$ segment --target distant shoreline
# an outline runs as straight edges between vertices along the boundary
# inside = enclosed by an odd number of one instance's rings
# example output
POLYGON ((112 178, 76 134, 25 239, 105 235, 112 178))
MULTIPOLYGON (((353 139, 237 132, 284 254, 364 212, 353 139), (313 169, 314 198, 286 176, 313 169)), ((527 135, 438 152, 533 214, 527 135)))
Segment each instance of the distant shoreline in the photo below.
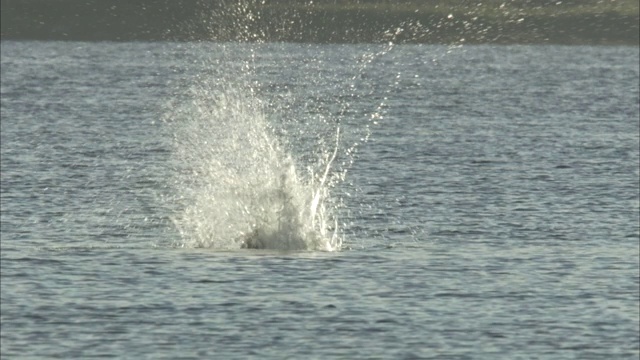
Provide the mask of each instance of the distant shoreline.
POLYGON ((436 2, 414 3, 410 0, 392 4, 384 0, 317 0, 315 6, 305 5, 293 0, 283 0, 267 2, 245 1, 241 7, 222 7, 214 0, 143 0, 134 2, 123 0, 100 1, 94 0, 1 0, 1 40, 129 41, 234 41, 320 43, 385 43, 474 44, 552 44, 575 45, 640 45, 640 31, 637 0, 617 0, 616 5, 600 7, 598 2, 585 0, 579 5, 552 5, 562 3, 543 0, 520 1, 520 7, 505 7, 506 2, 486 0, 484 5, 446 6, 436 2), (545 6, 532 6, 531 3, 543 3, 545 6))

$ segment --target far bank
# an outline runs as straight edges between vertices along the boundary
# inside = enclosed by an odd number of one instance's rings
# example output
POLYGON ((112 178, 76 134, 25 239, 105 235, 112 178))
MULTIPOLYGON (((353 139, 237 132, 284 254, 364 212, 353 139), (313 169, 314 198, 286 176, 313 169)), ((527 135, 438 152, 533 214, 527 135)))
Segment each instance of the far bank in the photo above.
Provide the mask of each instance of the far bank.
POLYGON ((386 1, 317 1, 312 5, 292 0, 283 0, 267 2, 247 1, 225 6, 214 0, 145 0, 134 2, 122 0, 107 1, 85 0, 1 0, 1 39, 100 41, 160 41, 164 40, 267 41, 325 43, 377 43, 382 42, 452 44, 464 43, 527 44, 640 45, 640 33, 637 0, 564 2, 537 0, 504 2, 491 0, 480 3, 463 2, 455 7, 436 1, 391 3, 386 1))

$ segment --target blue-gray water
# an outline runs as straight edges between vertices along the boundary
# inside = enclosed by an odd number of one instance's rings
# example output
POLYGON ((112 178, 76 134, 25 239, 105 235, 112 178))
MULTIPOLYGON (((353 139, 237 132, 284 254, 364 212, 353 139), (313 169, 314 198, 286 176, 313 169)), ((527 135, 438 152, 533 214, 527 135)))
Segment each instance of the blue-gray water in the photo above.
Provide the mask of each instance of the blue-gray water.
MULTIPOLYGON (((232 44, 1 42, 1 354, 3 359, 63 358, 182 359, 208 358, 223 359, 637 359, 639 355, 639 53, 637 47, 483 46, 468 47, 343 45, 232 44), (331 138, 337 123, 345 135, 337 163, 349 172, 331 193, 344 204, 337 209, 345 239, 341 252, 288 252, 187 246, 172 221, 185 207, 175 154, 189 141, 176 144, 176 131, 189 112, 174 110, 193 100, 190 93, 211 82, 262 102, 267 117, 280 126, 280 134, 299 163, 319 158, 309 144, 331 138), (358 141, 356 156, 347 149, 358 141)), ((193 109, 193 116, 203 116, 202 105, 193 109)))

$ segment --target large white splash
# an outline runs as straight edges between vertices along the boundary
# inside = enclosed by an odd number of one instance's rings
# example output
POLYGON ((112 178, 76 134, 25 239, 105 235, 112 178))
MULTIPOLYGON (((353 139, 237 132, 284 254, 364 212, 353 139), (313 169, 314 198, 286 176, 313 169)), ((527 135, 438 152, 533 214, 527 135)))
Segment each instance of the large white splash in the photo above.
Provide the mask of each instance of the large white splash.
POLYGON ((187 98, 171 110, 169 117, 174 135, 173 161, 176 171, 171 183, 180 208, 173 220, 181 235, 179 246, 190 247, 206 247, 222 249, 252 248, 286 250, 340 250, 342 237, 334 211, 337 204, 331 199, 331 189, 341 178, 331 167, 337 153, 340 140, 340 128, 335 128, 335 142, 330 149, 317 149, 317 165, 300 170, 289 152, 286 139, 278 138, 270 121, 275 114, 266 114, 264 105, 247 86, 232 87, 211 85, 205 82, 192 88, 187 98))

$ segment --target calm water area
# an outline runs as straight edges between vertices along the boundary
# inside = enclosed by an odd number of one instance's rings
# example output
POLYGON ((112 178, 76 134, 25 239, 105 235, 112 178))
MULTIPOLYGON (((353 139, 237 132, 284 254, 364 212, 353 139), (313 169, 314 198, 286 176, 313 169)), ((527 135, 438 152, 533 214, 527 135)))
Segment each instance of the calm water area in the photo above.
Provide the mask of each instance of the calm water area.
MULTIPOLYGON (((637 359, 640 354, 639 229, 640 134, 639 47, 535 46, 333 45, 278 44, 26 42, 1 41, 1 260, 0 355, 4 359, 637 359), (177 153, 197 159, 234 160, 240 166, 263 163, 259 151, 244 163, 231 156, 239 151, 208 152, 207 147, 190 145, 181 124, 196 117, 203 129, 221 122, 221 104, 204 101, 187 111, 180 107, 212 88, 234 100, 256 102, 302 173, 306 166, 328 157, 321 144, 333 144, 336 126, 342 130, 334 169, 347 171, 344 180, 332 185, 329 199, 344 239, 340 251, 281 251, 222 247, 213 240, 205 246, 189 246, 187 232, 213 239, 225 229, 205 226, 238 202, 200 197, 203 207, 194 209, 183 189, 193 185, 174 174, 183 171, 177 153), (185 234, 173 224, 189 205, 197 216, 185 234)), ((251 129, 254 114, 247 110, 232 121, 251 129)), ((207 185, 228 180, 195 173, 188 175, 207 185)), ((250 147, 238 138, 232 149, 250 147)), ((219 140, 228 133, 215 130, 219 140)))

